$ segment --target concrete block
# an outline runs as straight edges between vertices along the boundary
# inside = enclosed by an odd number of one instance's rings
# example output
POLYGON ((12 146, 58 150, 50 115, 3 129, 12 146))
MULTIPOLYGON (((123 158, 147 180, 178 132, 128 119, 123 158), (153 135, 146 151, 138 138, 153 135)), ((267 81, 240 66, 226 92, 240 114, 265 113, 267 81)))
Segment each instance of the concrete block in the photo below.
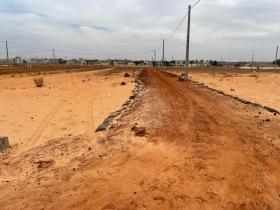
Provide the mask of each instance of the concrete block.
POLYGON ((8 137, 4 137, 0 136, 0 151, 3 151, 8 149, 9 147, 9 141, 8 137))

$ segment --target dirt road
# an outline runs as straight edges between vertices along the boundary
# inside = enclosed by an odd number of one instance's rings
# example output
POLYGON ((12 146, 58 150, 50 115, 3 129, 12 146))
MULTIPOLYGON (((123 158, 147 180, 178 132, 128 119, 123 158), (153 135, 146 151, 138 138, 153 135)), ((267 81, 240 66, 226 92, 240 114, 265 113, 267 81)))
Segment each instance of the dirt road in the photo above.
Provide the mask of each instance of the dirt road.
MULTIPOLYGON (((64 153, 64 148, 59 145, 66 141, 67 152, 75 152, 78 148, 80 152, 75 159, 71 160, 62 168, 57 167, 60 156, 53 155, 54 159, 52 164, 47 164, 40 167, 33 167, 34 171, 24 180, 2 184, 0 191, 0 206, 9 209, 23 208, 28 209, 179 209, 280 209, 280 122, 279 117, 258 109, 237 102, 190 83, 180 82, 170 74, 151 69, 144 70, 140 76, 146 88, 138 100, 122 116, 103 137, 99 139, 99 150, 93 152, 88 149, 90 145, 83 135, 65 140, 60 139, 56 146, 64 153), (147 131, 146 137, 135 137, 131 128, 136 122, 138 127, 145 127, 147 131)), ((16 164, 27 163, 36 152, 36 148, 19 160, 16 164)), ((42 147, 39 154, 42 155, 53 149, 49 147, 42 147)))

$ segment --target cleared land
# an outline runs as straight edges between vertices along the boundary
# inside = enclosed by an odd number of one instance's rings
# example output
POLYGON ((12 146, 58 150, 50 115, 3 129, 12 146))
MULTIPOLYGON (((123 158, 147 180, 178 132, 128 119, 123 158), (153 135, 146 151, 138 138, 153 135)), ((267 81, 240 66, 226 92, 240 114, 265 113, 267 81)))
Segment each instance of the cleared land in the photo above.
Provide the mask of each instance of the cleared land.
POLYGON ((104 69, 111 68, 109 67, 103 66, 83 65, 72 65, 66 64, 68 65, 44 64, 46 65, 40 64, 34 64, 33 63, 32 68, 30 68, 26 66, 11 66, 9 70, 7 66, 0 66, 0 75, 6 75, 25 74, 38 74, 53 73, 51 74, 66 72, 75 72, 88 71, 104 69))
MULTIPOLYGON (((227 94, 240 97, 240 98, 248 100, 252 102, 261 104, 265 106, 268 106, 277 110, 280 111, 280 70, 258 70, 254 72, 254 70, 246 69, 238 69, 208 68, 200 69, 191 69, 190 74, 190 78, 195 81, 197 81, 217 90, 221 90, 227 94)), ((182 69, 173 69, 168 71, 177 74, 185 73, 182 69)))
MULTIPOLYGON (((260 109, 245 105, 191 83, 179 82, 174 76, 151 69, 145 69, 140 76, 145 85, 145 90, 140 96, 120 118, 116 120, 109 130, 98 137, 94 148, 87 134, 70 136, 51 140, 46 144, 39 145, 21 155, 15 155, 18 148, 14 148, 8 153, 1 156, 1 171, 0 206, 4 208, 59 209, 178 209, 279 209, 280 175, 280 122, 279 117, 260 109), (146 128, 147 134, 143 137, 136 137, 131 129, 135 125, 146 128)), ((110 81, 115 77, 108 76, 110 81)))
POLYGON ((0 77, 0 118, 0 134, 9 136, 12 147, 17 145, 19 150, 26 150, 47 142, 48 140, 63 137, 69 135, 78 135, 86 133, 91 136, 96 128, 109 113, 117 110, 129 96, 134 86, 134 78, 124 78, 122 70, 101 70, 99 71, 94 71, 74 73, 48 74, 44 76, 44 87, 38 89, 33 82, 33 78, 39 76, 17 75, 12 77, 9 75, 0 77), (124 81, 128 84, 124 86, 119 85, 124 81))

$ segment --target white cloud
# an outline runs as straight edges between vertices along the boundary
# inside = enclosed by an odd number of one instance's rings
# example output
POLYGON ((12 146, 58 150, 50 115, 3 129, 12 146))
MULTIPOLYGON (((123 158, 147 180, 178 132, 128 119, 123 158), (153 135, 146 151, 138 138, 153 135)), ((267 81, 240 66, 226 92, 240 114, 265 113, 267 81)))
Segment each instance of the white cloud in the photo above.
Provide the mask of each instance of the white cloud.
MULTIPOLYGON (((87 49, 97 53, 120 53, 155 49, 159 47, 163 38, 168 36, 174 29, 186 12, 186 1, 182 0, 105 0, 50 0, 46 1, 30 0, 1 0, 0 7, 0 40, 9 40, 42 48, 52 48, 72 50, 87 49)), ((280 4, 279 0, 269 0, 265 2, 258 0, 201 0, 200 4, 194 8, 192 13, 191 54, 193 58, 213 59, 223 57, 230 59, 248 59, 253 50, 259 60, 270 60, 276 44, 279 44, 280 30, 278 26, 280 4)), ((166 45, 167 58, 173 57, 180 59, 184 58, 186 31, 186 22, 174 37, 166 45)), ((148 54, 126 56, 130 58, 139 58, 150 59, 153 53, 148 54)), ((11 51, 27 50, 16 46, 11 46, 11 51)))

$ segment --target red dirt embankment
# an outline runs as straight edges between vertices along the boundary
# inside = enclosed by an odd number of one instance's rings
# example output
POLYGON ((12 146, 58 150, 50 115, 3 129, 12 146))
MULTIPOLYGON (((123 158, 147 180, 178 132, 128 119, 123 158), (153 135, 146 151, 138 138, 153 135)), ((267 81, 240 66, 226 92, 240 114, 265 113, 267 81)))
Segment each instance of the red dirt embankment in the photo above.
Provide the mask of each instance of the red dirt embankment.
POLYGON ((18 183, 20 187, 13 190, 12 184, 5 189, 1 186, 0 195, 0 207, 29 208, 64 209, 68 208, 91 209, 252 209, 280 209, 280 142, 280 122, 278 117, 264 111, 234 101, 205 89, 198 87, 191 83, 180 82, 170 75, 166 73, 151 69, 143 71, 141 78, 147 88, 138 101, 128 110, 99 143, 99 147, 103 154, 97 153, 94 158, 83 155, 82 164, 76 167, 74 171, 69 167, 64 172, 44 174, 44 180, 37 181, 29 178, 26 185, 18 183), (134 137, 131 129, 135 123, 146 128, 147 137, 134 137))

